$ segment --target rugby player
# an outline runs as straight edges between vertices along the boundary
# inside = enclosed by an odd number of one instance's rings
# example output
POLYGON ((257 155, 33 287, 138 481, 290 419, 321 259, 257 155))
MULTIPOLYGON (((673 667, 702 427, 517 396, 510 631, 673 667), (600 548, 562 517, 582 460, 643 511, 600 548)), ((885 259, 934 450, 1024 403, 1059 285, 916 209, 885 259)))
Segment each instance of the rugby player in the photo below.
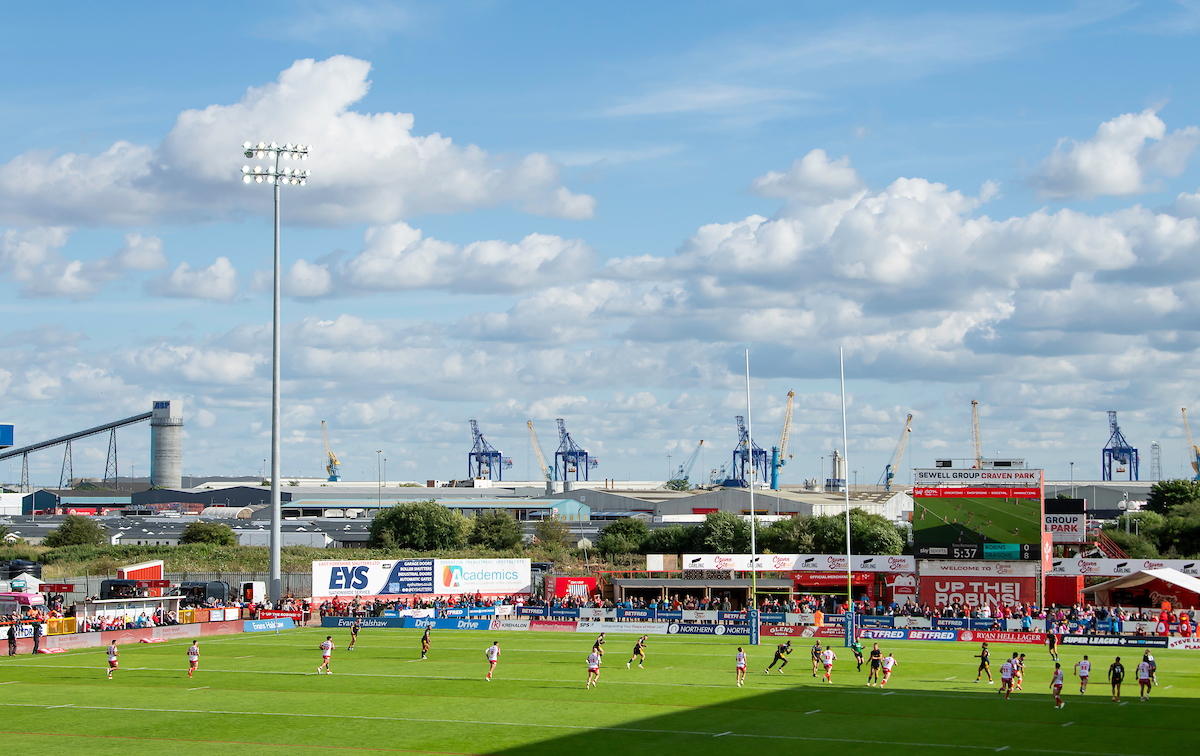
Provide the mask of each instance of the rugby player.
POLYGON ((864 661, 863 654, 863 646, 860 640, 856 637, 851 645, 851 648, 856 660, 857 667, 857 671, 861 671, 861 667, 864 661))
POLYGON ((500 654, 499 641, 497 640, 485 651, 485 655, 489 662, 489 670, 486 676, 486 680, 490 682, 494 670, 498 662, 500 654))
POLYGON ((198 668, 198 662, 200 654, 197 642, 193 640, 193 644, 187 649, 187 653, 189 664, 188 677, 192 678, 194 673, 198 668))
POLYGON ((882 653, 877 642, 873 644, 873 648, 870 653, 870 669, 868 677, 868 688, 879 682, 879 674, 882 658, 882 653))
POLYGON ((430 631, 430 627, 426 626, 424 633, 421 639, 421 644, 422 648, 421 653, 421 660, 427 660, 427 653, 431 644, 430 631))
POLYGON ((834 662, 837 658, 836 654, 832 651, 831 647, 827 645, 822 655, 822 659, 825 670, 825 677, 826 681, 832 684, 831 676, 834 662))
POLYGON ((883 678, 880 683, 880 687, 885 686, 890 677, 891 672, 894 666, 898 663, 890 652, 887 656, 882 659, 883 678))
POLYGON ((981 653, 975 656, 980 659, 977 674, 976 683, 980 682, 981 676, 985 671, 989 679, 989 684, 994 684, 990 671, 990 653, 987 642, 982 643, 981 653))
POLYGON ((1084 655, 1083 659, 1075 664, 1074 672, 1080 679, 1080 694, 1084 696, 1090 675, 1090 662, 1087 655, 1084 655))
POLYGON ((117 650, 117 641, 114 639, 107 648, 108 667, 107 672, 107 677, 111 680, 113 676, 113 672, 118 668, 118 660, 119 654, 117 650))
POLYGON ((817 677, 818 668, 821 658, 822 649, 818 639, 814 644, 814 646, 810 649, 812 665, 812 676, 817 677))
POLYGON ((780 663, 779 673, 783 675, 783 669, 787 663, 786 656, 792 652, 791 642, 790 640, 785 643, 778 645, 773 660, 770 665, 765 671, 768 675, 776 663, 780 663))
POLYGON ((587 658, 588 674, 587 683, 584 689, 589 689, 598 683, 599 668, 600 662, 600 654, 594 649, 587 658))
POLYGON ((331 636, 327 636, 326 640, 320 644, 319 648, 322 653, 323 663, 316 669, 319 675, 323 668, 327 674, 331 674, 330 666, 331 654, 334 648, 334 644, 331 636))
POLYGON ((593 645, 593 651, 597 653, 601 659, 601 664, 603 653, 604 653, 603 646, 605 642, 605 633, 601 632, 593 645))
POLYGON ((1143 661, 1138 664, 1137 668, 1137 672, 1139 684, 1139 696, 1141 701, 1148 701, 1151 688, 1153 684, 1153 674, 1150 663, 1144 655, 1143 661))
POLYGON ((356 618, 353 625, 351 627, 351 640, 348 646, 347 651, 353 650, 360 630, 360 621, 356 618))
POLYGON ((1144 655, 1144 660, 1149 663, 1151 673, 1150 677, 1154 685, 1158 685, 1156 672, 1157 668, 1156 662, 1153 655, 1147 650, 1144 655))
POLYGON ((1014 665, 1014 659, 1006 659, 1002 665, 1000 670, 1001 682, 1001 687, 997 693, 1004 693, 1007 701, 1010 697, 1013 683, 1014 665))
POLYGON ((643 663, 645 659, 645 652, 644 648, 648 638, 648 635, 643 635, 636 641, 632 657, 627 664, 627 669, 631 668, 632 661, 636 658, 639 662, 639 669, 644 669, 643 663))
POLYGON ((1059 661, 1057 647, 1058 649, 1058 637, 1054 632, 1050 632, 1047 637, 1047 641, 1049 648, 1049 653, 1053 661, 1059 661))
POLYGON ((738 647, 737 653, 735 657, 736 687, 742 687, 744 683, 747 669, 747 657, 742 647, 738 647))
POLYGON ((1125 672, 1124 666, 1121 662, 1120 657, 1116 657, 1114 663, 1110 665, 1108 672, 1108 678, 1110 682, 1112 693, 1112 701, 1120 702, 1120 692, 1121 686, 1125 672))
POLYGON ((1021 653, 1017 659, 1014 672, 1014 680, 1016 691, 1022 691, 1023 675, 1025 668, 1025 654, 1021 653))
POLYGON ((1055 708, 1060 709, 1065 707, 1065 703, 1061 698, 1061 692, 1064 682, 1064 674, 1059 663, 1055 662, 1055 668, 1050 686, 1053 692, 1055 700, 1055 708))

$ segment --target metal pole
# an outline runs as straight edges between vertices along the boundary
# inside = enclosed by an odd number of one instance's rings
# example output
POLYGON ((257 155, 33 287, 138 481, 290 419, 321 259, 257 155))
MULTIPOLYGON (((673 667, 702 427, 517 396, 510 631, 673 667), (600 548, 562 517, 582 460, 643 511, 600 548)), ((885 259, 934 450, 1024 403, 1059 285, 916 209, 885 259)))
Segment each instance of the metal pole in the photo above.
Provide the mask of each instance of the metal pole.
MULTIPOLYGON (((846 538, 848 601, 849 611, 846 618, 846 622, 853 622, 851 547, 850 510, 849 484, 845 489, 846 538)), ((849 468, 848 453, 848 439, 845 388, 844 365, 844 349, 839 346, 839 359, 841 383, 841 400, 843 420, 843 454, 845 463, 849 468)))
POLYGON ((377 498, 378 496, 377 504, 380 509, 381 507, 381 480, 382 482, 381 473, 382 475, 381 466, 381 450, 377 450, 377 498))
MULTIPOLYGON (((280 183, 278 178, 273 178, 274 206, 273 336, 272 353, 272 421, 271 488, 270 583, 269 594, 273 607, 278 607, 281 596, 281 504, 280 481, 281 451, 280 378, 281 313, 280 308, 281 289, 280 232, 280 183)), ((279 151, 275 154, 276 172, 279 165, 279 151)))
POLYGON ((751 560, 752 584, 751 605, 748 609, 757 609, 756 533, 754 499, 755 467, 750 400, 750 378, 748 348, 745 353, 746 375, 746 392, 747 442, 750 465, 749 484, 750 492, 749 496, 750 508, 751 542, 751 560))
POLYGON ((1075 498, 1075 490, 1073 472, 1074 462, 1070 462, 1071 486, 1071 494, 1072 498, 1075 498))

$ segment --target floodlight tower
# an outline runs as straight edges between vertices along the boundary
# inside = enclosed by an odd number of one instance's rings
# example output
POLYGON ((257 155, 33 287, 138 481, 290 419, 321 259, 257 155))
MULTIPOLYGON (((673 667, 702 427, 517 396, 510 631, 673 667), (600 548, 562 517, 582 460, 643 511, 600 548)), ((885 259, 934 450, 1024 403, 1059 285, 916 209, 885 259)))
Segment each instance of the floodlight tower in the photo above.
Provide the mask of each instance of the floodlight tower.
POLYGON ((301 186, 306 184, 311 171, 295 168, 281 167, 281 161, 308 160, 310 145, 266 143, 261 141, 256 144, 244 142, 243 151, 246 158, 268 161, 268 165, 242 166, 242 179, 244 183, 270 183, 274 188, 273 320, 272 372, 271 534, 270 539, 270 580, 269 593, 272 606, 277 607, 281 597, 281 505, 280 482, 281 450, 280 391, 280 340, 281 334, 280 311, 280 187, 284 185, 301 186))

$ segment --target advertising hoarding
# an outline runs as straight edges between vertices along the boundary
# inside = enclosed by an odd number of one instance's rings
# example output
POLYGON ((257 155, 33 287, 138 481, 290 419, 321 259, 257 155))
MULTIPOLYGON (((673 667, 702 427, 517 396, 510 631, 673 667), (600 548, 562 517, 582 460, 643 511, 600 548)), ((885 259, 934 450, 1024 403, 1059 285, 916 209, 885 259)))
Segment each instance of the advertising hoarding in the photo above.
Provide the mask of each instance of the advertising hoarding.
MULTIPOLYGON (((845 571, 847 567, 846 555, 826 554, 780 554, 758 555, 753 561, 750 554, 685 554, 682 562, 684 569, 778 572, 804 571, 819 572, 845 571)), ((915 568, 914 556, 852 555, 850 560, 852 572, 913 572, 915 568)))
POLYGON ((400 559, 396 560, 314 561, 312 567, 314 597, 369 596, 486 594, 491 595, 525 594, 530 592, 530 559, 475 559, 453 560, 429 559, 400 559))
POLYGON ((1173 569, 1190 576, 1200 577, 1200 560, 1194 559, 1123 559, 1057 558, 1052 560, 1048 574, 1054 576, 1070 576, 1089 575, 1111 577, 1133 574, 1143 570, 1166 569, 1173 569))

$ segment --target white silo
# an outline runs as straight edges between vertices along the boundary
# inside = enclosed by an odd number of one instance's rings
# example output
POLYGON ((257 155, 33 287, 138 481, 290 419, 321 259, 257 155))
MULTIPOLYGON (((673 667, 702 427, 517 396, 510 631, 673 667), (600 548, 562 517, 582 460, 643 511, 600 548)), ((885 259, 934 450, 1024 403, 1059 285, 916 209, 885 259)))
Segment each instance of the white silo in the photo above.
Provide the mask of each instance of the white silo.
POLYGON ((152 486, 161 486, 169 488, 180 488, 182 484, 182 440, 183 424, 181 400, 155 400, 153 404, 151 421, 152 449, 150 478, 152 486))

